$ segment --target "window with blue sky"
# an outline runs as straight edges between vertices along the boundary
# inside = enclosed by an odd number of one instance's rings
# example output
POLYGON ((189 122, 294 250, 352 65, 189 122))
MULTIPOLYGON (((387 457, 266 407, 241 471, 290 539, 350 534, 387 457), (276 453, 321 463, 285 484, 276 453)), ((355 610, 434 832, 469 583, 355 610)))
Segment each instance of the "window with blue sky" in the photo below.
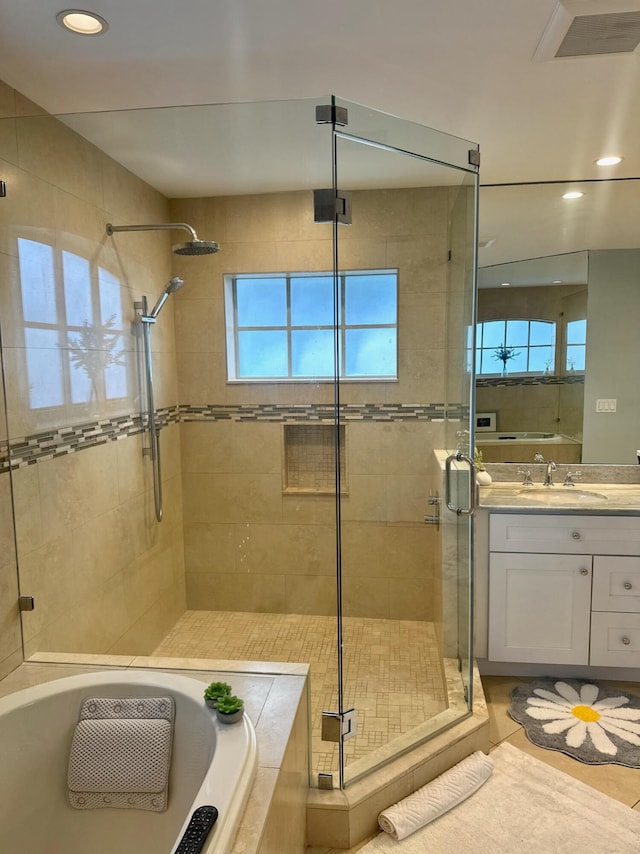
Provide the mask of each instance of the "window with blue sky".
POLYGON ((228 378, 232 380, 295 380, 328 379, 334 377, 337 341, 338 376, 348 379, 397 379, 397 270, 341 272, 334 283, 333 273, 292 273, 276 275, 241 275, 225 277, 225 297, 227 321, 228 378))
POLYGON ((554 373, 555 369, 556 335, 556 323, 552 321, 517 319, 487 321, 478 323, 476 329, 476 375, 501 374, 535 374, 554 373), (508 358, 504 361, 500 356, 502 351, 508 352, 508 358))

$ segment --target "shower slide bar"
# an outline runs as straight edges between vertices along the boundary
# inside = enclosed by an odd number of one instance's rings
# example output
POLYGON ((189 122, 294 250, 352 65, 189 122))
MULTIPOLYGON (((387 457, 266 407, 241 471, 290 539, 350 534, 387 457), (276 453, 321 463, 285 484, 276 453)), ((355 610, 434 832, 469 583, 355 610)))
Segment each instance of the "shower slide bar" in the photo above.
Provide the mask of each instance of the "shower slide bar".
POLYGON ((155 511, 157 521, 161 523, 163 516, 163 509, 160 448, 159 433, 160 428, 156 421, 153 382, 151 342, 150 329, 152 324, 156 323, 156 316, 149 315, 147 297, 143 296, 141 302, 135 302, 134 307, 139 313, 137 317, 142 325, 146 383, 147 411, 147 428, 149 435, 149 447, 143 447, 143 455, 149 456, 152 464, 155 511))
POLYGON ((158 316, 168 297, 182 286, 184 282, 181 278, 175 277, 170 280, 153 309, 149 312, 147 298, 143 296, 142 301, 133 303, 137 313, 135 318, 142 324, 147 398, 147 428, 149 435, 150 446, 143 449, 143 455, 150 456, 152 463, 154 492, 155 512, 158 522, 162 521, 163 513, 161 470, 160 441, 159 439, 160 427, 156 422, 153 381, 151 339, 150 326, 155 323, 158 316))

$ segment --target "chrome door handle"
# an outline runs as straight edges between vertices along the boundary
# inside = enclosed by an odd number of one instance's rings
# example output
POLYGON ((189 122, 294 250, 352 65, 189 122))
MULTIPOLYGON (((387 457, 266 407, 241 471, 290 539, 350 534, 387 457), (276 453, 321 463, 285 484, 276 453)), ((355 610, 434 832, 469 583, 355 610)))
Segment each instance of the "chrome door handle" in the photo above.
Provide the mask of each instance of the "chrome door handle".
POLYGON ((589 570, 586 568, 581 568, 580 570, 580 574, 584 576, 588 575, 589 574, 589 570))
POLYGON ((460 452, 447 456, 445 463, 445 500, 447 509, 459 516, 464 515, 472 516, 475 511, 475 500, 476 496, 475 479, 476 472, 473 460, 467 455, 460 452), (453 461, 467 463, 469 467, 469 505, 468 509, 454 506, 451 501, 451 466, 453 461))
POLYGON ((632 583, 628 581, 625 581, 623 585, 624 589, 629 590, 633 589, 632 588, 632 583))

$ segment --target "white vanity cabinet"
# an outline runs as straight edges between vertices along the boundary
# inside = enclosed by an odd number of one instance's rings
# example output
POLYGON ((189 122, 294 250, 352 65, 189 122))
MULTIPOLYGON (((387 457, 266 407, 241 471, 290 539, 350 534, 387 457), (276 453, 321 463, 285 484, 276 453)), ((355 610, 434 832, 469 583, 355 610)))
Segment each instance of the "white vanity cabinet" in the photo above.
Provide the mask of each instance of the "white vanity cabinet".
POLYGON ((491 513, 489 521, 489 580, 488 659, 492 661, 632 667, 640 666, 640 518, 614 515, 491 513))

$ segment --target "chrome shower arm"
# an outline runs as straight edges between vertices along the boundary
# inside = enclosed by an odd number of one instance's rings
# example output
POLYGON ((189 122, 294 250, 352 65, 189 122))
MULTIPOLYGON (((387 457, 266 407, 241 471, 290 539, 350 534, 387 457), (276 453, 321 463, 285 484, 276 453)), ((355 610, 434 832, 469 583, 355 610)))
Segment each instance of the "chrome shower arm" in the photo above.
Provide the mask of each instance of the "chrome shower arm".
POLYGON ((197 241, 198 237, 194 229, 188 223, 163 223, 159 224, 129 225, 115 226, 107 222, 106 229, 107 236, 112 236, 115 232, 165 230, 182 229, 190 233, 192 240, 197 241))

